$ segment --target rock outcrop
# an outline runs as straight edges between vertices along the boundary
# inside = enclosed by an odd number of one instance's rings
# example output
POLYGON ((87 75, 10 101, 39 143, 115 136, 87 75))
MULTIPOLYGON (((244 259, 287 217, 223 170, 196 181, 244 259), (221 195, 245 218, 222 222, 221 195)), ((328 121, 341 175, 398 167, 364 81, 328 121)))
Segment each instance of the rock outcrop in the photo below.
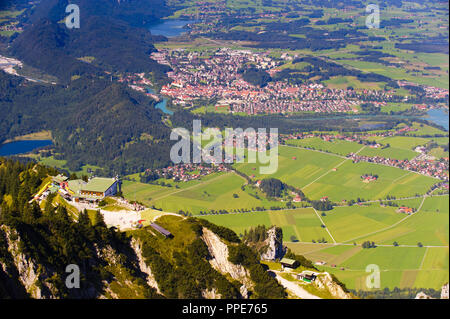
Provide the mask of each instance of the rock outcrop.
POLYGON ((278 231, 277 227, 272 227, 267 231, 268 237, 265 242, 266 243, 265 250, 261 255, 261 259, 266 260, 272 260, 284 258, 283 257, 286 252, 286 248, 283 245, 282 232, 278 231))
POLYGON ((234 279, 244 284, 248 287, 252 287, 252 283, 249 277, 249 273, 244 267, 240 265, 236 265, 232 263, 228 260, 228 246, 214 233, 207 228, 203 227, 202 231, 203 231, 202 237, 201 237, 207 246, 211 257, 209 261, 213 268, 223 274, 228 274, 234 279))
POLYGON ((145 274, 146 274, 146 278, 147 284, 151 287, 155 288, 160 295, 162 293, 161 292, 158 286, 158 284, 150 268, 145 262, 142 254, 142 250, 141 246, 137 240, 133 238, 131 242, 131 245, 136 254, 139 264, 140 271, 145 274))
POLYGON ((416 299, 435 299, 433 298, 432 297, 428 295, 423 292, 418 292, 415 298, 416 299))
POLYGON ((221 295, 218 293, 216 289, 211 289, 213 290, 203 290, 202 293, 202 297, 206 299, 221 299, 221 295))
MULTIPOLYGON (((49 299, 53 298, 55 289, 52 284, 46 281, 54 274, 48 272, 46 268, 39 265, 31 258, 22 253, 19 247, 19 243, 21 240, 19 234, 14 230, 7 226, 1 226, 1 230, 6 234, 7 249, 12 259, 14 265, 17 271, 18 279, 23 286, 30 297, 35 298, 49 299)), ((6 264, 2 263, 2 268, 6 273, 7 269, 6 264)))
POLYGON ((443 299, 449 299, 449 283, 448 283, 444 285, 443 286, 441 290, 441 293, 440 298, 443 299))
POLYGON ((332 279, 331 275, 327 272, 326 272, 317 276, 316 280, 314 282, 320 290, 321 289, 325 289, 329 291, 332 296, 338 299, 352 299, 352 297, 349 293, 345 292, 343 288, 332 279))

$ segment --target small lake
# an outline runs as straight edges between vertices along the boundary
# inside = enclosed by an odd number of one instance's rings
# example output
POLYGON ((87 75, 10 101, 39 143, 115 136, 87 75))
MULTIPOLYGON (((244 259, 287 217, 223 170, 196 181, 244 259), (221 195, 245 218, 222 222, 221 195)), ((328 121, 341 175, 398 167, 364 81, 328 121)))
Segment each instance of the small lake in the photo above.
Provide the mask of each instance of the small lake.
MULTIPOLYGON (((173 113, 171 110, 167 109, 167 99, 165 98, 163 99, 155 105, 155 108, 159 109, 164 113, 169 115, 173 115, 173 113)), ((148 87, 147 88, 147 92, 152 94, 156 94, 154 90, 148 87)))
POLYGON ((197 21, 193 20, 187 20, 175 19, 173 20, 163 20, 161 23, 155 24, 149 27, 150 32, 151 31, 152 35, 160 35, 168 37, 168 38, 182 35, 187 30, 183 28, 188 24, 194 23, 197 21))
POLYGON ((54 143, 50 140, 26 140, 24 141, 17 141, 4 144, 0 144, 0 156, 8 156, 21 154, 30 152, 36 149, 46 146, 52 145, 54 143))
POLYGON ((447 110, 440 108, 438 109, 432 109, 427 112, 427 116, 424 117, 424 119, 428 120, 443 127, 448 131, 449 129, 449 115, 447 110))
POLYGON ((155 108, 159 109, 166 114, 171 115, 173 115, 173 111, 169 110, 166 106, 167 106, 167 99, 164 98, 162 101, 158 102, 155 106, 155 108))

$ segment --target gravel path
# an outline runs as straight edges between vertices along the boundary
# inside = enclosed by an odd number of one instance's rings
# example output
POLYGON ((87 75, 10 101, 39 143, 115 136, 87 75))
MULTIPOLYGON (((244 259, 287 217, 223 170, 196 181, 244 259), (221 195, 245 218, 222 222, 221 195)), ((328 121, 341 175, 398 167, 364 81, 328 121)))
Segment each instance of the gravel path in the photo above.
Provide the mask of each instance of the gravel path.
POLYGON ((278 273, 274 271, 276 275, 276 279, 278 280, 281 285, 301 299, 321 299, 321 298, 314 295, 313 295, 295 283, 285 279, 281 277, 278 273))

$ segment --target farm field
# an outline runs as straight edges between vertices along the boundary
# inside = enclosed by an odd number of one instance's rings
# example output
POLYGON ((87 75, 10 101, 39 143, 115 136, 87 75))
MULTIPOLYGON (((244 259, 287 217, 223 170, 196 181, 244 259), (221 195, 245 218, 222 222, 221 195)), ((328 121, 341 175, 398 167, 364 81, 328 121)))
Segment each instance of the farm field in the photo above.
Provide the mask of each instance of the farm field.
POLYGON ((399 197, 408 197, 417 194, 424 194, 437 180, 433 178, 410 172, 397 168, 364 162, 360 162, 355 164, 348 160, 338 167, 337 171, 333 171, 317 180, 313 183, 302 187, 303 192, 311 199, 319 199, 326 196, 333 201, 339 202, 343 200, 362 198, 366 200, 373 200, 382 199, 389 195, 399 197), (378 180, 370 183, 364 183, 360 177, 365 174, 374 174, 378 175, 378 180))
POLYGON ((335 89, 345 89, 350 86, 357 90, 367 89, 367 88, 379 90, 384 88, 385 82, 363 82, 359 81, 356 77, 352 76, 337 76, 333 77, 329 80, 324 81, 328 87, 335 89))
POLYGON ((370 264, 374 264, 380 266, 380 288, 411 288, 415 287, 439 289, 443 282, 448 281, 449 266, 448 265, 448 248, 444 247, 430 248, 408 247, 379 247, 372 249, 363 249, 359 247, 347 248, 346 253, 338 255, 334 255, 333 249, 341 247, 338 246, 307 254, 305 254, 306 257, 314 260, 318 258, 321 260, 328 258, 329 262, 324 266, 318 266, 322 270, 332 272, 351 289, 356 289, 367 290, 366 283, 367 274, 364 269, 370 264), (336 268, 330 267, 331 264, 336 265, 336 268))
POLYGON ((382 65, 378 63, 362 61, 354 60, 340 60, 339 62, 345 65, 349 65, 350 66, 366 72, 371 72, 390 77, 397 80, 405 80, 413 82, 419 84, 433 86, 448 89, 449 86, 448 77, 444 76, 431 76, 427 77, 410 75, 405 70, 398 68, 394 68, 382 65))
POLYGON ((297 146, 319 150, 337 154, 344 156, 350 153, 354 153, 361 149, 363 145, 353 142, 340 140, 336 140, 331 142, 325 141, 323 139, 316 137, 311 138, 287 140, 287 145, 297 146))
POLYGON ((365 156, 378 156, 395 159, 402 160, 406 159, 410 160, 420 154, 414 151, 414 148, 421 145, 424 145, 430 141, 424 138, 401 136, 394 137, 390 137, 384 138, 378 141, 384 145, 390 144, 388 148, 373 148, 367 147, 358 154, 365 156))
POLYGON ((435 196, 426 198, 421 209, 418 213, 414 214, 394 228, 368 236, 360 238, 359 241, 371 240, 377 243, 390 245, 395 241, 401 245, 417 245, 419 241, 426 246, 448 246, 449 242, 449 227, 448 223, 449 215, 448 195, 446 196, 435 196))
MULTIPOLYGON (((290 185, 297 187, 302 187, 310 183, 343 161, 341 157, 309 150, 292 147, 280 146, 279 151, 278 168, 277 172, 269 176, 272 177, 277 178, 290 185)), ((249 163, 243 163, 239 164, 235 164, 235 168, 249 176, 254 175, 258 178, 269 177, 259 173, 259 167, 264 165, 257 163, 253 164, 249 163)))
MULTIPOLYGON (((366 200, 376 200, 384 198, 388 195, 395 196, 399 198, 412 196, 416 194, 424 194, 437 180, 433 178, 393 167, 364 162, 354 163, 350 160, 338 155, 324 153, 317 151, 285 146, 279 146, 278 170, 269 177, 277 178, 290 185, 300 188, 311 199, 316 200, 326 196, 332 201, 338 201, 362 198, 366 200), (379 180, 365 184, 360 177, 365 174, 377 174, 379 180)), ((252 164, 248 163, 235 164, 235 168, 249 176, 254 175, 256 179, 263 179, 269 175, 259 174, 259 163, 252 164)))
POLYGON ((326 265, 318 266, 320 270, 327 271, 334 274, 351 289, 366 289, 365 282, 367 275, 364 268, 370 264, 379 265, 381 272, 381 288, 412 287, 439 288, 448 278, 449 259, 448 250, 448 195, 428 197, 424 200, 420 198, 395 201, 399 204, 418 208, 423 201, 422 210, 411 216, 396 212, 397 207, 382 206, 378 203, 364 204, 367 206, 337 207, 323 215, 318 212, 327 228, 338 244, 334 246, 333 241, 325 228, 320 227, 321 222, 312 208, 290 210, 235 214, 209 215, 200 217, 217 224, 230 228, 238 234, 243 234, 245 230, 258 225, 275 225, 282 228, 284 243, 295 252, 315 261, 326 261, 326 265), (367 240, 373 241, 378 245, 386 245, 364 250, 360 244, 367 240), (328 243, 324 244, 311 242, 323 237, 328 243), (417 247, 419 240, 426 247, 417 247), (392 246, 394 241, 398 241, 399 247, 392 246), (373 235, 364 236, 374 232, 378 232, 373 235))
POLYGON ((268 227, 272 225, 276 225, 282 228, 284 241, 293 241, 308 242, 317 241, 323 238, 328 242, 333 241, 324 228, 321 227, 321 222, 312 208, 301 208, 292 210, 269 211, 250 213, 229 214, 217 215, 206 215, 201 217, 213 223, 230 228, 238 234, 243 234, 245 230, 258 225, 264 225, 268 227))
MULTIPOLYGON (((333 210, 326 212, 326 216, 322 217, 325 224, 337 242, 341 242, 352 241, 356 238, 365 234, 391 226, 406 216, 395 212, 396 208, 394 207, 380 207, 378 203, 365 206, 360 206, 356 205, 349 207, 335 207, 333 210)), ((362 242, 361 240, 354 240, 358 244, 362 242)))
POLYGON ((191 187, 221 176, 224 173, 216 173, 203 177, 198 180, 192 180, 187 182, 179 183, 172 182, 172 180, 167 180, 167 184, 169 184, 172 186, 162 186, 153 184, 141 183, 137 181, 138 177, 138 174, 127 176, 131 179, 123 181, 122 189, 124 196, 130 200, 136 200, 144 203, 150 205, 151 201, 155 198, 167 195, 173 193, 182 189, 191 187), (179 190, 174 186, 178 184, 179 190))
POLYGON ((249 191, 240 189, 247 182, 243 178, 233 173, 222 173, 220 174, 212 174, 204 178, 200 181, 196 180, 185 183, 179 183, 184 185, 178 189, 174 187, 164 187, 157 185, 153 185, 134 182, 128 182, 124 183, 123 188, 124 195, 131 200, 136 200, 151 206, 153 205, 166 211, 175 212, 183 211, 198 215, 201 211, 216 210, 228 210, 247 209, 251 210, 257 207, 261 207, 286 206, 283 202, 267 200, 262 194, 256 198, 250 195, 249 191))

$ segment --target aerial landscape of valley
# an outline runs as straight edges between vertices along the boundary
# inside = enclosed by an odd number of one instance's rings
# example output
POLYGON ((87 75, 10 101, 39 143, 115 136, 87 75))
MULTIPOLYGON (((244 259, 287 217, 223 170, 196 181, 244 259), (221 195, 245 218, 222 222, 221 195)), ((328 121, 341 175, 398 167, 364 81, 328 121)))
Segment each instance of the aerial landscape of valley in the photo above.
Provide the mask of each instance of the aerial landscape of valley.
POLYGON ((255 303, 253 308, 196 308, 195 299, 262 300, 307 299, 449 299, 449 5, 447 1, 416 0, 120 0, 5 0, 0 3, 0 299, 178 299, 194 301, 180 308, 179 314, 208 314, 271 314, 264 304, 255 303))

